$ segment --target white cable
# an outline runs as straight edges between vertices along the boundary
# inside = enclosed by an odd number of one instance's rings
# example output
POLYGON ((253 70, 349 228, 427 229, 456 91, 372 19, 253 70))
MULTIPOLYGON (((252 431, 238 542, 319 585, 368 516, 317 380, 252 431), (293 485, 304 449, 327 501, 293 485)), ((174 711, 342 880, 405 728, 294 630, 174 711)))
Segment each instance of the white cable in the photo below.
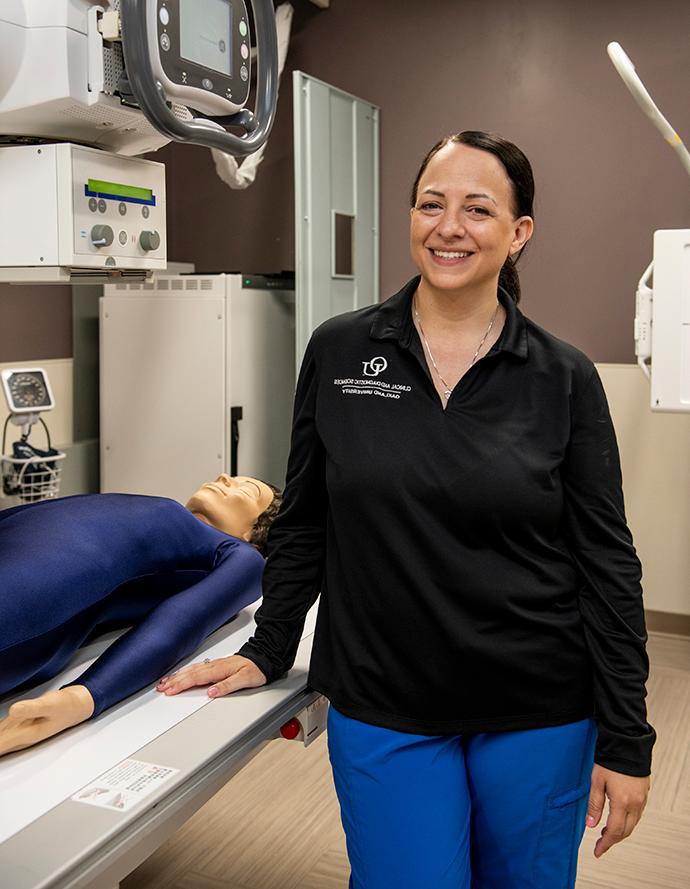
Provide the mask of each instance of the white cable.
POLYGON ((657 107, 638 75, 632 62, 618 42, 611 42, 607 48, 608 54, 616 69, 641 109, 651 121, 671 147, 676 151, 682 164, 690 176, 690 154, 679 136, 657 107))
MULTIPOLYGON (((257 173, 257 169, 262 160, 267 143, 263 144, 257 151, 246 157, 240 165, 237 159, 213 148, 211 150, 218 176, 231 188, 235 190, 243 190, 253 183, 257 173)), ((285 64, 289 42, 291 26, 294 9, 290 3, 283 3, 277 7, 275 12, 278 43, 278 85, 285 64)))

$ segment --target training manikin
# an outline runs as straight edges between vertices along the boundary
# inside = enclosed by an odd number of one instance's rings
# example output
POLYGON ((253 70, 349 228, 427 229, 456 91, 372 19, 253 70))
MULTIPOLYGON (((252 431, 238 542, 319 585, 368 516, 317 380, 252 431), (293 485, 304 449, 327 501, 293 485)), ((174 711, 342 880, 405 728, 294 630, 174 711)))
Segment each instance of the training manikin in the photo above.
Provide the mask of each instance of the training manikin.
POLYGON ((273 512, 274 490, 257 479, 223 476, 202 486, 184 506, 161 497, 117 494, 79 495, 22 506, 0 512, 0 695, 44 682, 61 671, 81 644, 100 631, 131 626, 72 684, 34 699, 16 701, 0 724, 0 755, 26 747, 99 713, 161 677, 240 610, 260 597, 264 559, 249 540, 273 512))

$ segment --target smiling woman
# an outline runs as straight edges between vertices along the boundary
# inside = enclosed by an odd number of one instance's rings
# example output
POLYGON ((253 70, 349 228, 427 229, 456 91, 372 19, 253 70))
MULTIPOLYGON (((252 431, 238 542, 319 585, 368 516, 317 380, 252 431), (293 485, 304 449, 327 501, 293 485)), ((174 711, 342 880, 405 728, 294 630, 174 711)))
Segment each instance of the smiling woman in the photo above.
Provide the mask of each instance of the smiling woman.
MULTIPOLYGON (((410 203, 413 215, 426 190, 443 200, 434 211, 437 216, 446 209, 449 196, 442 193, 435 194, 429 183, 425 182, 428 167, 440 152, 445 152, 446 158, 455 145, 474 150, 474 170, 468 165, 464 182, 455 182, 461 187, 458 196, 462 200, 462 185, 470 189, 464 196, 464 211, 468 217, 481 218, 500 215, 506 221, 506 212, 510 215, 519 238, 502 254, 498 285, 505 289, 517 304, 521 298, 520 284, 515 266, 532 234, 534 217, 534 181, 530 163, 522 151, 511 142, 480 131, 466 131, 439 140, 428 152, 421 165, 411 190, 410 203), (474 185, 488 184, 493 187, 493 193, 474 191, 471 179, 474 175, 474 185), (477 201, 476 207, 470 204, 477 201)), ((413 258, 415 253, 411 238, 413 258)))
POLYGON ((420 273, 387 301, 330 319, 316 329, 306 351, 297 389, 285 501, 272 531, 255 636, 223 664, 189 667, 158 686, 167 695, 213 679, 217 695, 241 689, 256 669, 270 682, 284 675, 294 661, 305 614, 321 592, 308 683, 331 701, 327 739, 352 868, 351 889, 574 889, 578 845, 585 827, 599 824, 607 797, 610 809, 594 852, 598 857, 632 831, 645 805, 654 735, 645 711, 646 654, 639 565, 625 519, 616 442, 601 382, 590 359, 527 319, 518 308, 520 289, 514 263, 533 233, 533 178, 529 162, 519 148, 497 135, 468 131, 438 141, 424 160, 413 187, 409 248, 420 273))

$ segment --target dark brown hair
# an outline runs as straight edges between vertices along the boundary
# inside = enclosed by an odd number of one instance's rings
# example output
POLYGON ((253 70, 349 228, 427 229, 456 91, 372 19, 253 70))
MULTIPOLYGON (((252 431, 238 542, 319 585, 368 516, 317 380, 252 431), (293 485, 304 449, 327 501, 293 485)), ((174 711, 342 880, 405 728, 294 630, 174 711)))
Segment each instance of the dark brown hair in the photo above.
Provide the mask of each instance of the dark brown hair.
MULTIPOLYGON (((445 137, 437 142, 426 155, 419 169, 411 191, 411 206, 415 208, 419 183, 431 159, 447 144, 458 143, 489 152, 496 156, 503 166, 511 184, 513 196, 513 217, 528 216, 534 218, 533 204, 534 200, 534 181, 532 167, 526 156, 517 146, 497 135, 479 131, 465 131, 445 137)), ((515 303, 519 302, 521 294, 518 272, 515 266, 524 249, 524 246, 516 255, 507 257, 499 276, 499 285, 506 290, 515 303)))
POLYGON ((271 502, 265 511, 259 515, 253 528, 248 542, 253 545, 262 555, 266 556, 266 546, 269 530, 279 510, 282 503, 283 495, 281 490, 268 482, 264 482, 273 492, 274 496, 271 502))

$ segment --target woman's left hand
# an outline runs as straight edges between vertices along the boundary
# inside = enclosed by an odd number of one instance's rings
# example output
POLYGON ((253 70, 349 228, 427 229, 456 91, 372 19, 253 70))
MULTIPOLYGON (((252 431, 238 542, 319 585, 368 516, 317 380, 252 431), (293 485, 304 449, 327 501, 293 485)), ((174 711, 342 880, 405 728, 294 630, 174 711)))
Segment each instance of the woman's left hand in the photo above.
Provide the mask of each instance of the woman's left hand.
POLYGON ((594 849, 594 857, 599 858, 610 848, 630 835, 640 819, 647 801, 650 784, 650 777, 636 777, 616 772, 595 764, 593 769, 591 787, 586 819, 586 827, 593 828, 599 825, 607 796, 609 801, 609 810, 607 820, 594 849))

